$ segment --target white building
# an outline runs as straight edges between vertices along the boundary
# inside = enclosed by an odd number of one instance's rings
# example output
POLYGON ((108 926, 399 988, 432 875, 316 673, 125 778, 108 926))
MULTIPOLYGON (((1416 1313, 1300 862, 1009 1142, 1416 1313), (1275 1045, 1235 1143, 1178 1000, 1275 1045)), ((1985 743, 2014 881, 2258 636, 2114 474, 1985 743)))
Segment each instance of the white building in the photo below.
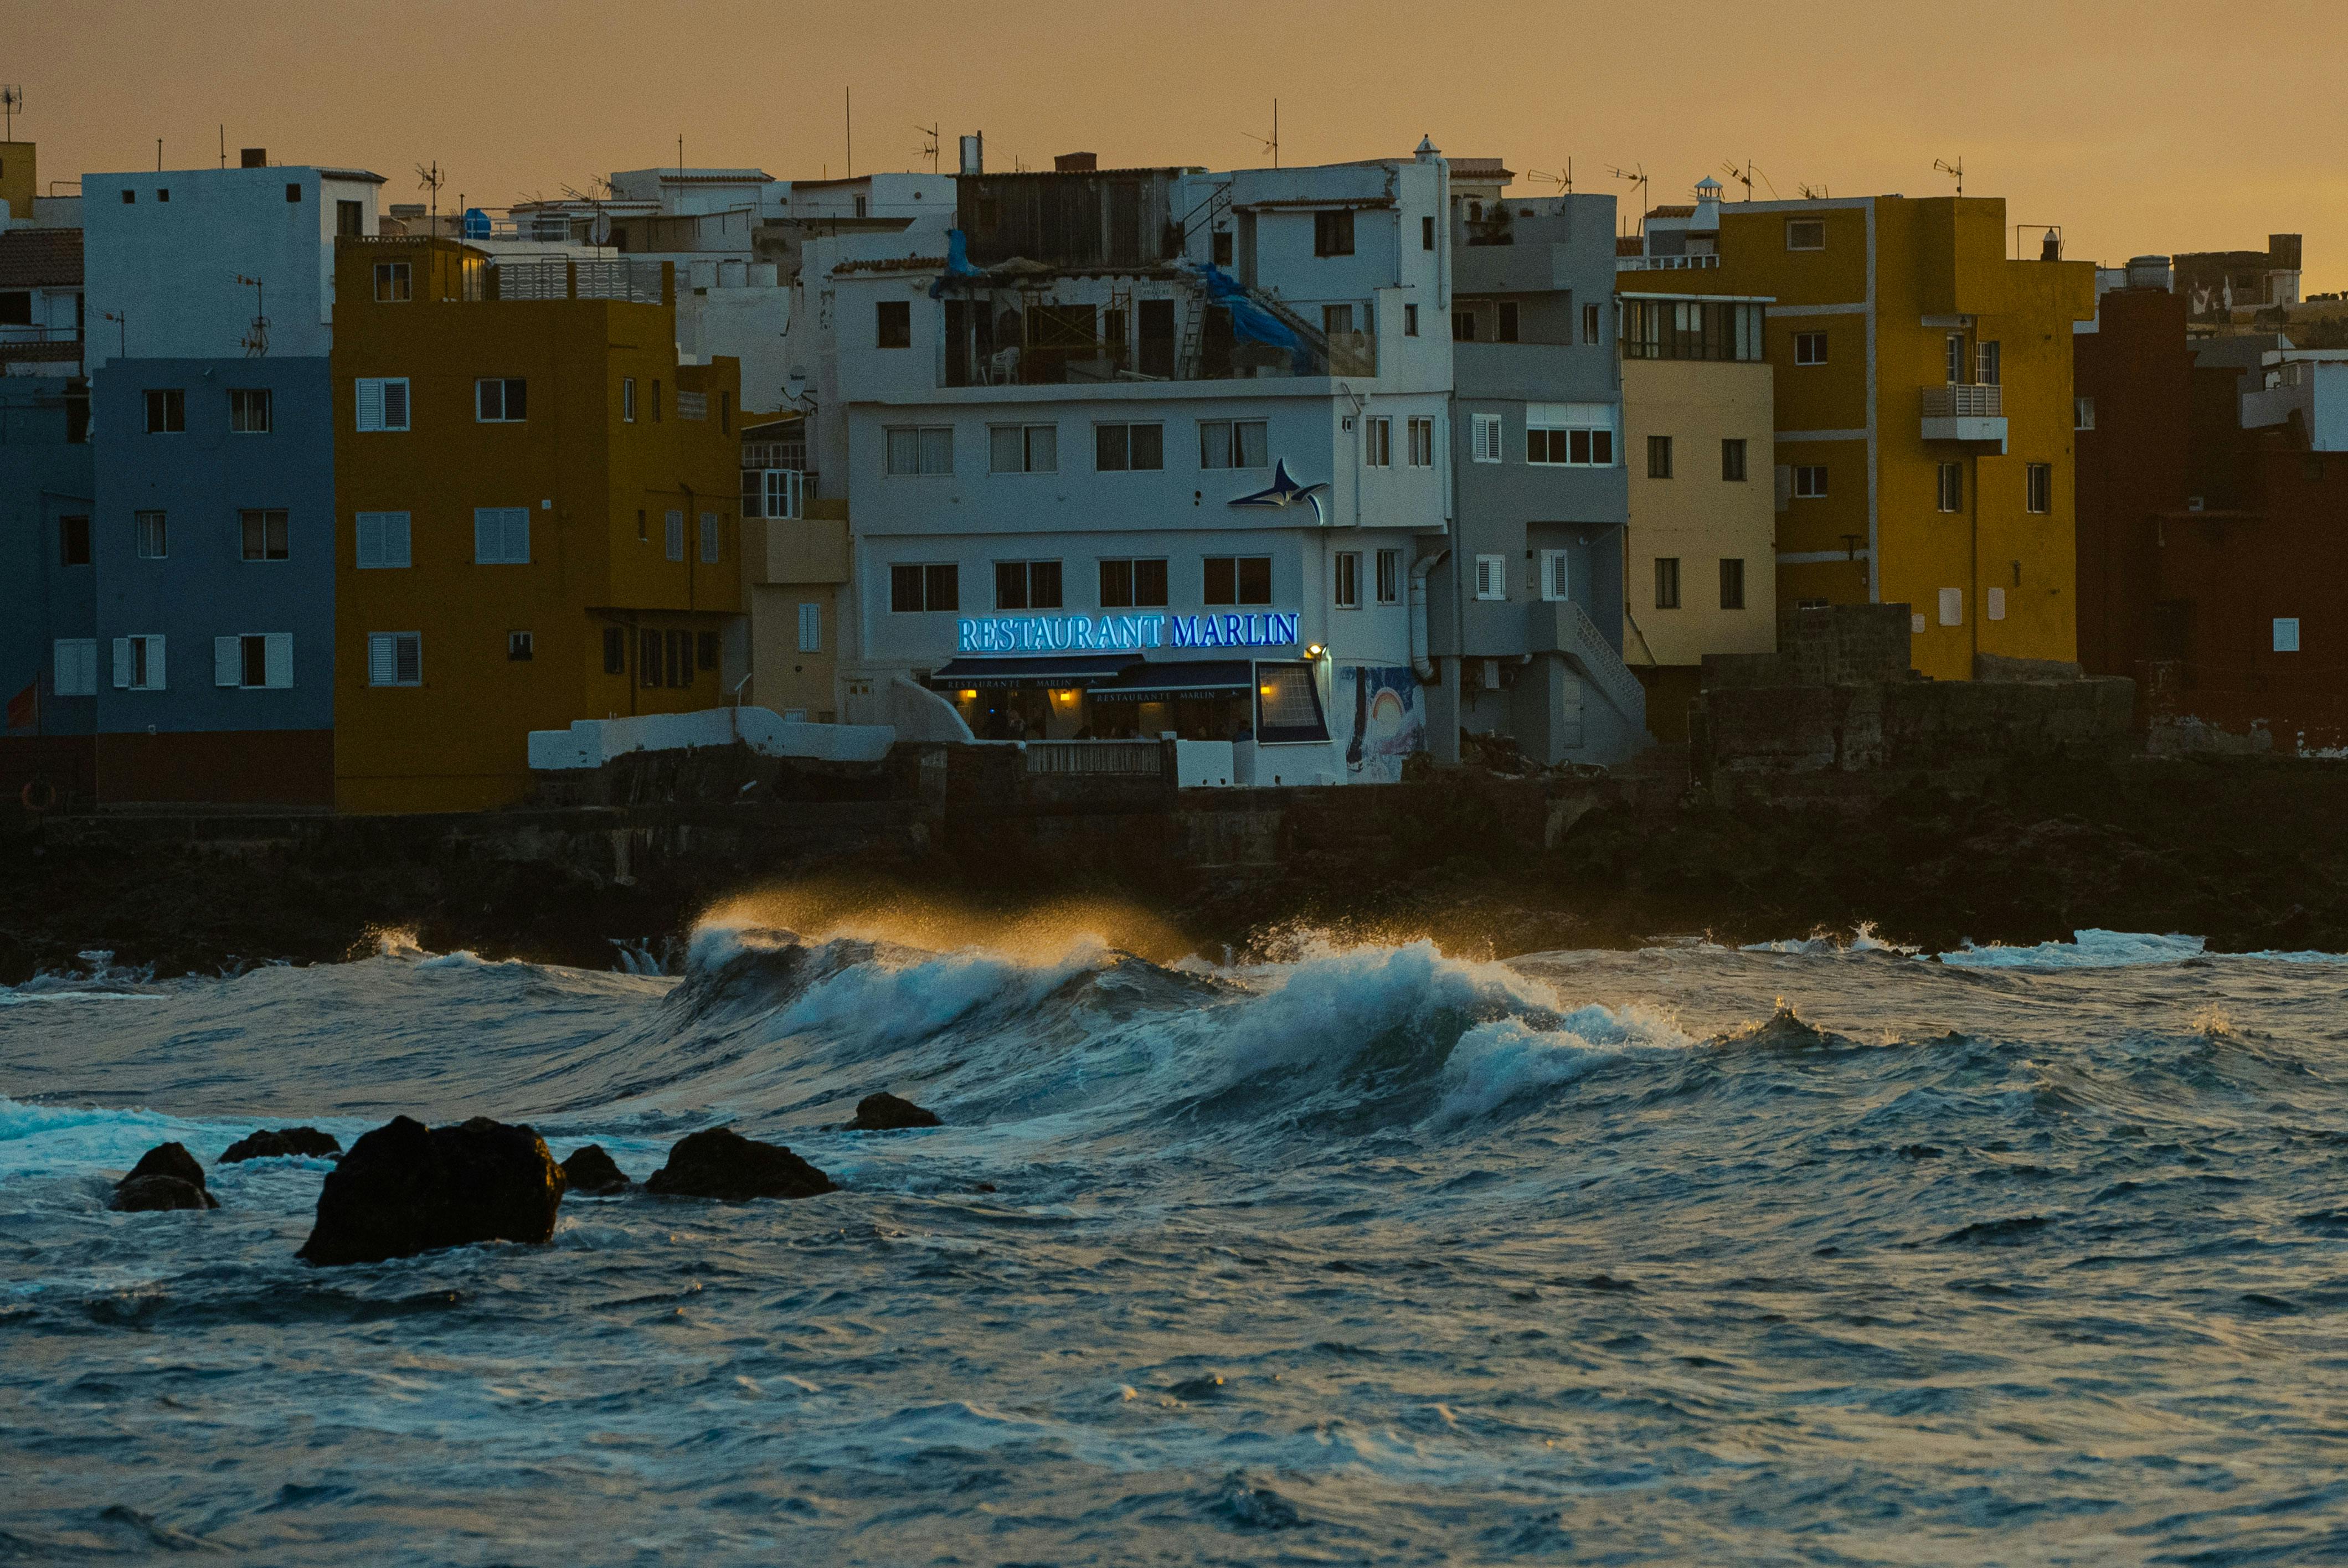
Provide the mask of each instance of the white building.
POLYGON ((240 357, 252 353, 261 341, 271 357, 324 357, 330 351, 334 303, 333 261, 337 235, 375 235, 380 176, 364 171, 255 163, 242 168, 86 174, 81 182, 88 349, 92 370, 124 354, 140 359, 240 357))
POLYGON ((1426 742, 1424 577, 1447 550, 1450 485, 1447 169, 1431 155, 1309 169, 1213 173, 1191 168, 962 176, 954 210, 966 253, 847 254, 839 241, 813 246, 800 272, 808 330, 793 333, 793 386, 813 415, 809 455, 822 496, 851 497, 850 594, 837 648, 849 719, 916 683, 936 693, 981 738, 1159 735, 1243 743, 1235 769, 1243 783, 1391 780, 1426 742))

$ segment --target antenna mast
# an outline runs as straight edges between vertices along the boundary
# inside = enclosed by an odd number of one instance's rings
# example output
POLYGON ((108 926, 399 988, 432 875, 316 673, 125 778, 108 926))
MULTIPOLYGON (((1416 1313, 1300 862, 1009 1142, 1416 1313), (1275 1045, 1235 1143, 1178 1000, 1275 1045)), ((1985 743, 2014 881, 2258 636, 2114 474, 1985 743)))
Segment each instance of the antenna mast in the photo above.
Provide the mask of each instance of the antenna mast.
POLYGON ((1648 202, 1648 179, 1642 163, 1633 169, 1610 166, 1610 174, 1635 185, 1639 193, 1639 232, 1643 235, 1648 202))
POLYGON ((941 145, 941 126, 935 125, 929 128, 917 127, 913 128, 922 132, 926 139, 922 156, 928 160, 933 174, 939 173, 942 155, 941 145))
POLYGON ((268 350, 268 322, 264 307, 265 298, 263 280, 239 274, 236 281, 239 284, 254 287, 256 293, 256 313, 250 333, 240 342, 249 358, 265 357, 268 350))
POLYGON ((24 92, 21 85, 0 85, 0 139, 13 140, 13 115, 24 108, 24 92))
POLYGON ((1936 159, 1933 165, 1935 170, 1951 175, 1956 182, 1956 195, 1962 199, 1963 192, 1963 180, 1964 173, 1962 159, 1961 155, 1953 165, 1945 160, 1936 159))
POLYGON ((416 171, 419 179, 419 188, 428 191, 431 203, 431 233, 438 235, 437 215, 438 192, 446 182, 447 175, 438 166, 436 159, 430 166, 416 165, 416 171))

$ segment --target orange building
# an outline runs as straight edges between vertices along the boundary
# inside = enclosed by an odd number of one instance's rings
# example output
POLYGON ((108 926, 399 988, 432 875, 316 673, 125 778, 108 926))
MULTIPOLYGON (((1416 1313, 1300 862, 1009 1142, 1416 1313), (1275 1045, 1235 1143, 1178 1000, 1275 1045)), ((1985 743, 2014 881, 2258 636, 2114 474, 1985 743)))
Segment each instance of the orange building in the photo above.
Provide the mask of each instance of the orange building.
POLYGON ((706 709, 726 699, 727 663, 744 663, 736 360, 681 366, 675 348, 675 276, 669 264, 592 260, 503 260, 445 239, 362 237, 338 243, 333 375, 336 510, 335 767, 337 808, 355 812, 458 811, 512 804, 528 789, 527 735, 581 719, 706 709))

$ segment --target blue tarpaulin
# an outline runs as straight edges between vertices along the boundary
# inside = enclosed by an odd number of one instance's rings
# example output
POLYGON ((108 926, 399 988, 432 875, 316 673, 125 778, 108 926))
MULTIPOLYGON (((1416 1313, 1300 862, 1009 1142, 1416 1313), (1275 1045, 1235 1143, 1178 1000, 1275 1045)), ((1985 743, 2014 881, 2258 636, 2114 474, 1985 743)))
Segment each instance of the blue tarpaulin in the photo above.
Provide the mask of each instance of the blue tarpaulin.
POLYGON ((1211 263, 1199 263, 1199 272, 1211 302, 1229 308, 1235 336, 1290 350, 1295 355, 1297 374, 1309 374, 1311 353, 1294 330, 1253 302, 1241 283, 1211 263))
POLYGON ((929 292, 933 299, 941 296, 950 282, 981 279, 987 277, 985 271, 973 265, 968 259, 966 235, 957 228, 949 231, 947 257, 943 272, 929 292))

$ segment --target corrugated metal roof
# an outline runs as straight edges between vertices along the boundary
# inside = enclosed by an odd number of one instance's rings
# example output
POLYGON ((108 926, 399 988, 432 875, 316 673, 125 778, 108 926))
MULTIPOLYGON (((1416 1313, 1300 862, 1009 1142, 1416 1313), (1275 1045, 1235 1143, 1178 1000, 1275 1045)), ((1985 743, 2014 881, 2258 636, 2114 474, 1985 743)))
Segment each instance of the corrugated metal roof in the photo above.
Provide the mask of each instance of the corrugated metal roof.
POLYGON ((78 230, 17 230, 0 234, 0 288, 79 287, 84 280, 82 232, 78 230))

